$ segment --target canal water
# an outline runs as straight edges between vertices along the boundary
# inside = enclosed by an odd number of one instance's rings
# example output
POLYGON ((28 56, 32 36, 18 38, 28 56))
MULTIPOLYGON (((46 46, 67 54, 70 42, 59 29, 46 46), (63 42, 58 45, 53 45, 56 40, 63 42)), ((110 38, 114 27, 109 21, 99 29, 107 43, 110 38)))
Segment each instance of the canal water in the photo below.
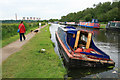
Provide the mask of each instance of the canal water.
MULTIPOLYGON (((120 31, 114 30, 98 29, 89 29, 77 27, 78 28, 85 30, 88 30, 93 32, 94 33, 93 38, 95 45, 100 49, 110 56, 110 57, 115 63, 115 67, 113 69, 99 68, 85 68, 75 69, 71 69, 71 70, 66 68, 67 72, 67 74, 65 74, 65 78, 72 78, 76 79, 85 78, 119 78, 120 76, 120 67, 118 63, 119 63, 119 57, 120 51, 119 53, 120 46, 118 45, 120 42, 118 40, 120 39, 118 39, 120 35, 120 31)), ((58 49, 56 40, 55 35, 55 31, 57 31, 58 27, 63 26, 65 25, 53 24, 51 24, 50 29, 51 35, 51 39, 55 44, 55 51, 58 55, 60 57, 58 49)))

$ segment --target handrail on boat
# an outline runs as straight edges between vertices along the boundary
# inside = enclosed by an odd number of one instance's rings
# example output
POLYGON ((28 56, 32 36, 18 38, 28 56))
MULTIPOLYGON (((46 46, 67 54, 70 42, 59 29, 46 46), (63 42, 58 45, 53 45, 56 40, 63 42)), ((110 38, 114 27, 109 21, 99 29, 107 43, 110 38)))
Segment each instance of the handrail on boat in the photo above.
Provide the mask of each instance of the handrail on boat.
POLYGON ((77 31, 76 41, 75 42, 74 49, 77 48, 80 35, 80 31, 77 31))

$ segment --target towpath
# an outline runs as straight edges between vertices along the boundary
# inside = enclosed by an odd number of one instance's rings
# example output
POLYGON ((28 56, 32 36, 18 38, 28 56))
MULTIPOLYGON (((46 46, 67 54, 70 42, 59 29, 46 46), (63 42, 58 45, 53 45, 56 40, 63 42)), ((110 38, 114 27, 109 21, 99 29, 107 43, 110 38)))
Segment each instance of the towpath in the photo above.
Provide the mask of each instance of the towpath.
MULTIPOLYGON (((30 40, 36 33, 32 32, 31 32, 26 35, 24 36, 26 36, 26 40, 24 40, 21 42, 20 43, 19 38, 17 41, 13 42, 2 48, 0 48, 0 50, 2 53, 2 57, 0 61, 2 61, 0 63, 1 63, 5 60, 12 54, 20 50, 22 46, 30 40)), ((45 27, 46 26, 48 25, 45 25, 40 28, 36 29, 36 30, 40 30, 40 29, 45 27)), ((40 32, 41 31, 39 31, 39 32, 40 32)))

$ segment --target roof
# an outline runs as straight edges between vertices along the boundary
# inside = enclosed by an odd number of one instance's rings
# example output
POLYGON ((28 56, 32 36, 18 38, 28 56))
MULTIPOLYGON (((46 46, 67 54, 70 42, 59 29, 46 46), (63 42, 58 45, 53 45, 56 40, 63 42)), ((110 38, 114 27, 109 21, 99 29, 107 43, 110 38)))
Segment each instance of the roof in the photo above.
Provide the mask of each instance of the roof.
POLYGON ((120 23, 120 21, 112 21, 110 22, 115 22, 120 23))
POLYGON ((87 33, 92 33, 93 35, 93 31, 84 30, 75 28, 76 27, 70 26, 66 26, 68 27, 61 27, 64 31, 68 32, 72 31, 70 32, 74 32, 75 30, 75 32, 79 30, 87 33))

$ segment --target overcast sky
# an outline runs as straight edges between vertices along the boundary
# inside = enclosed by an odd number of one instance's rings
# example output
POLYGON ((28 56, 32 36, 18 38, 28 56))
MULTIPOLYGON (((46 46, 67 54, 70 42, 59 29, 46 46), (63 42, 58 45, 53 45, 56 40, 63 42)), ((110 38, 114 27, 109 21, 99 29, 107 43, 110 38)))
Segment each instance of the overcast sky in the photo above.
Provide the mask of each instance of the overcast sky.
POLYGON ((100 2, 107 2, 107 1, 111 2, 113 0, 0 0, 0 20, 11 19, 15 19, 15 13, 17 13, 18 19, 22 19, 22 17, 38 17, 42 19, 49 19, 53 18, 52 19, 56 18, 60 19, 62 15, 63 16, 64 16, 68 14, 68 13, 81 11, 89 7, 89 8, 94 6, 92 5, 94 4, 98 4, 100 2))

